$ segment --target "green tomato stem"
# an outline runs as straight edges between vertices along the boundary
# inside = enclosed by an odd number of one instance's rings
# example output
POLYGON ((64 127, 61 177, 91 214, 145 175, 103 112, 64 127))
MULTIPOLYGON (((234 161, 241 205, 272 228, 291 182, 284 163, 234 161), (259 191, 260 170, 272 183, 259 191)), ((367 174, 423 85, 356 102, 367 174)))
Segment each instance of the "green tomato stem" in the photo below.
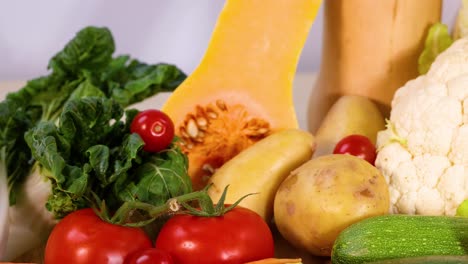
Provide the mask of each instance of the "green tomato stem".
POLYGON ((210 185, 202 190, 189 193, 168 199, 165 204, 157 206, 147 203, 136 201, 128 201, 122 204, 112 217, 109 217, 105 203, 96 198, 100 203, 100 210, 95 210, 98 215, 105 221, 112 223, 126 226, 141 227, 149 224, 163 215, 170 213, 175 213, 180 212, 182 208, 186 213, 197 216, 206 217, 214 217, 223 215, 234 208, 244 199, 254 193, 245 195, 229 206, 225 206, 224 202, 226 197, 228 186, 226 186, 218 202, 214 204, 207 191, 210 185), (140 210, 147 213, 147 219, 135 222, 129 221, 130 216, 135 210, 140 210), (188 203, 194 201, 198 202, 199 209, 193 207, 188 203))
POLYGON ((213 204, 211 199, 205 190, 200 190, 202 191, 198 191, 185 194, 169 199, 165 204, 157 206, 147 203, 136 201, 130 201, 123 203, 111 218, 106 221, 116 224, 131 226, 142 226, 146 225, 155 220, 161 216, 168 213, 175 213, 179 211, 183 207, 182 205, 192 201, 197 201, 206 205, 210 203, 213 209, 213 204), (140 210, 144 211, 148 214, 150 218, 146 220, 133 223, 127 223, 129 216, 131 212, 136 210, 140 210))

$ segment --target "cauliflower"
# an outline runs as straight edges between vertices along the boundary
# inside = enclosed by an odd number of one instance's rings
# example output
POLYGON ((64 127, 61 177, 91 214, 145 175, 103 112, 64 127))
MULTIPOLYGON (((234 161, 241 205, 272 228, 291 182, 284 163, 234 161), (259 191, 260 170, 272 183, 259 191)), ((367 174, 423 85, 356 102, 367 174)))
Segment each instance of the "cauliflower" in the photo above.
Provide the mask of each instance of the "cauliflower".
POLYGON ((378 133, 377 140, 378 153, 375 165, 380 169, 386 179, 389 186, 391 202, 391 213, 434 215, 454 215, 459 204, 468 197, 468 37, 458 40, 436 58, 428 73, 408 82, 396 92, 391 105, 392 110, 387 125, 387 129, 378 133))

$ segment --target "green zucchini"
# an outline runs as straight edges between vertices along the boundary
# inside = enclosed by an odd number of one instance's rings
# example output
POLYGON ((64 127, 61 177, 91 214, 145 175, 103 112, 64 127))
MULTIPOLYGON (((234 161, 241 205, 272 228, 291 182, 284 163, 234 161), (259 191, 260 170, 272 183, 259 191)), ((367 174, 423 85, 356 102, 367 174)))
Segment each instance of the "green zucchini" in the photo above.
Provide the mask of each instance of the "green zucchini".
POLYGON ((464 264, 468 263, 468 256, 426 256, 422 257, 415 257, 396 259, 382 260, 380 261, 366 262, 366 264, 464 264))
POLYGON ((367 262, 364 264, 464 264, 468 263, 468 256, 425 256, 423 257, 414 257, 398 259, 394 259, 384 260, 372 262, 367 262))
POLYGON ((402 259, 406 258, 430 256, 459 256, 468 255, 468 218, 464 217, 444 216, 397 215, 387 215, 368 218, 358 222, 343 230, 337 238, 334 244, 331 257, 332 263, 345 263, 349 264, 402 259))

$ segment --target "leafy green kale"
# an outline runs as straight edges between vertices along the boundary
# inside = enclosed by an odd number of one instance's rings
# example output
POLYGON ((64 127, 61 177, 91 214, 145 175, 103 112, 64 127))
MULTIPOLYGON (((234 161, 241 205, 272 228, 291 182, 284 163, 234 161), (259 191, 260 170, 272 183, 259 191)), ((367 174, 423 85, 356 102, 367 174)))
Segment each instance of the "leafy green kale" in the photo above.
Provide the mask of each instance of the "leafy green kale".
POLYGON ((188 178, 186 174, 186 157, 174 146, 166 152, 151 155, 141 150, 142 141, 138 136, 130 134, 128 126, 132 117, 136 114, 136 110, 123 110, 130 105, 143 100, 160 92, 173 91, 187 76, 174 65, 162 63, 150 65, 126 56, 113 56, 115 45, 110 31, 106 28, 86 27, 77 33, 75 37, 49 61, 49 74, 29 81, 19 91, 8 94, 5 100, 0 103, 0 148, 5 150, 6 156, 4 161, 7 167, 10 204, 15 204, 18 187, 29 173, 34 165, 38 163, 46 176, 53 182, 52 196, 47 206, 59 217, 67 212, 59 212, 68 206, 78 208, 86 203, 87 195, 93 192, 116 204, 126 200, 139 199, 146 202, 159 203, 171 195, 190 190, 188 178), (125 115, 127 119, 125 122, 121 120, 125 115))

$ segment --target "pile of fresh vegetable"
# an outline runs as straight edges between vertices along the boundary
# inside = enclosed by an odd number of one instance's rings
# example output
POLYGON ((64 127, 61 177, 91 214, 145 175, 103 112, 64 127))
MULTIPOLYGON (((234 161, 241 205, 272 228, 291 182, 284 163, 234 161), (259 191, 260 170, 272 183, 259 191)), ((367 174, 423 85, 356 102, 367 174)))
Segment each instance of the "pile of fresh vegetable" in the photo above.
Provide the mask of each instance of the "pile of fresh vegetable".
MULTIPOLYGON (((30 81, 18 91, 10 93, 0 106, 0 261, 23 260, 24 254, 38 249, 39 257, 33 260, 47 264, 118 263, 127 264, 164 263, 237 263, 268 264, 312 262, 353 263, 466 263, 468 253, 468 140, 468 38, 464 37, 468 1, 464 1, 453 37, 446 26, 436 22, 427 33, 423 50, 415 50, 420 60, 409 63, 419 67, 420 76, 408 82, 395 92, 388 117, 372 96, 339 93, 321 120, 314 134, 298 128, 290 97, 291 75, 295 70, 298 56, 320 1, 298 0, 285 7, 281 1, 229 0, 221 14, 205 57, 200 65, 189 78, 174 65, 162 63, 150 65, 126 56, 115 56, 112 35, 107 28, 86 27, 49 61, 50 74, 30 81), (131 106, 158 93, 173 92, 162 109, 137 110, 131 106), (273 23, 278 16, 296 15, 280 26, 273 23), (261 33, 270 44, 259 48, 256 37, 261 33), (286 240, 287 252, 276 243, 286 240), (286 45, 281 29, 289 34, 286 45)), ((434 0, 428 13, 441 12, 434 0)))
POLYGON ((126 56, 114 56, 114 43, 110 31, 105 28, 88 27, 81 30, 49 63, 50 74, 31 80, 18 91, 10 93, 0 105, 1 148, 2 152, 1 169, 3 202, 0 206, 1 241, 0 260, 25 260, 48 263, 200 263, 241 263, 265 259, 266 263, 284 263, 289 260, 274 259, 273 235, 267 222, 257 212, 236 205, 249 194, 225 206, 226 186, 215 204, 205 189, 193 192, 188 170, 188 156, 182 152, 172 119, 157 108, 139 111, 130 106, 158 93, 174 90, 187 76, 176 66, 164 63, 149 65, 126 56))

